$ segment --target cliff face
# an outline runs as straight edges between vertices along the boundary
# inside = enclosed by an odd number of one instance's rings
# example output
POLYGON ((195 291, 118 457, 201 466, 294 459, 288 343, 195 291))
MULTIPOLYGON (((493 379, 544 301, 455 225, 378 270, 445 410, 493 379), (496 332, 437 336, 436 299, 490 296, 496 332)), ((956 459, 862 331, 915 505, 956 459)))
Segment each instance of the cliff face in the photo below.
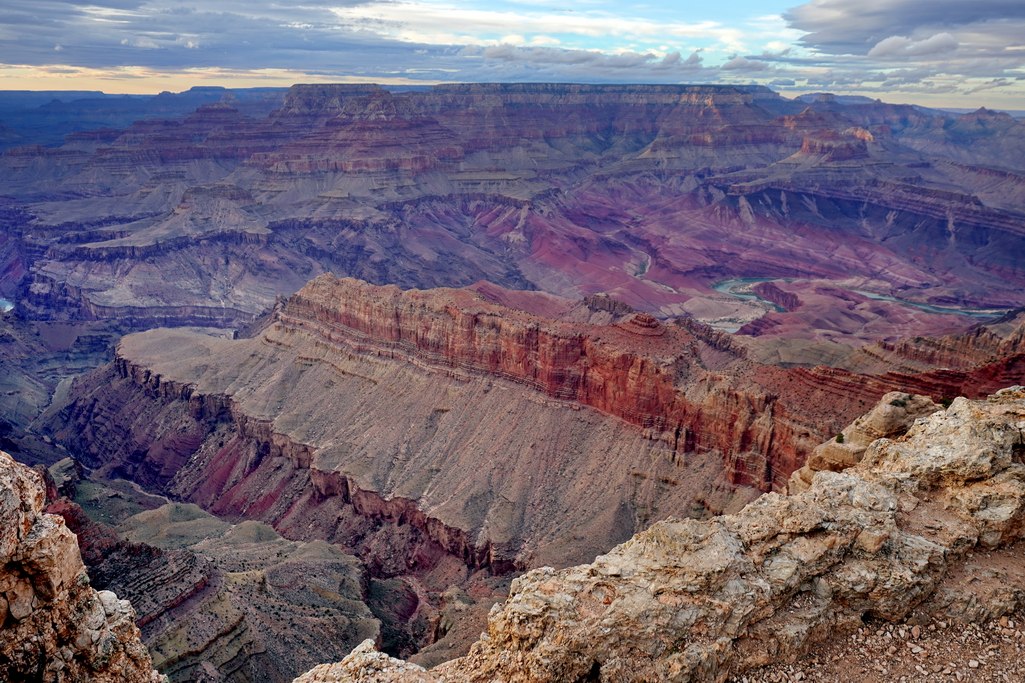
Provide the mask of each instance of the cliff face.
POLYGON ((604 325, 564 321, 578 315, 571 303, 540 294, 503 293, 498 289, 406 291, 322 275, 281 306, 270 323, 253 338, 233 340, 194 332, 160 330, 125 337, 113 365, 77 383, 63 409, 50 411, 53 434, 92 467, 198 503, 220 515, 265 520, 292 537, 333 539, 352 548, 380 577, 430 571, 453 560, 469 571, 577 562, 666 515, 719 513, 747 488, 780 491, 814 446, 887 392, 903 384, 927 388, 936 399, 985 391, 1014 374, 1024 360, 1006 330, 972 334, 977 343, 952 338, 946 344, 961 351, 961 368, 939 370, 921 361, 906 367, 876 356, 877 373, 863 374, 823 367, 786 369, 751 362, 740 343, 698 325, 668 325, 622 308, 604 325), (554 314, 551 318, 494 303, 504 298, 554 314))
POLYGON ((4 625, 0 631, 0 676, 6 680, 75 681, 142 681, 156 683, 160 680, 142 643, 132 607, 109 591, 97 592, 91 588, 74 536, 59 517, 43 513, 46 493, 40 474, 16 463, 7 453, 0 453, 0 613, 4 625))
POLYGON ((992 618, 1020 608, 1025 597, 1013 580, 1023 569, 1020 553, 1002 552, 1000 560, 975 559, 973 552, 1020 548, 1025 522, 1025 467, 1022 463, 1025 391, 1018 386, 976 403, 959 397, 951 406, 916 421, 904 437, 872 441, 859 464, 839 472, 816 472, 807 491, 790 496, 767 494, 737 513, 702 522, 669 520, 657 524, 590 564, 563 570, 539 569, 516 579, 509 600, 490 614, 488 631, 467 656, 428 671, 380 656, 366 643, 340 663, 318 667, 297 681, 527 681, 606 680, 720 681, 766 663, 796 656, 822 641, 863 626, 863 618, 901 620, 911 615, 963 622, 992 618))
POLYGON ((402 292, 396 287, 377 287, 356 281, 324 277, 313 281, 287 303, 277 319, 284 329, 302 330, 361 352, 389 348, 418 362, 468 369, 520 383, 553 397, 586 405, 658 432, 681 431, 686 406, 680 404, 676 383, 699 369, 700 359, 696 340, 679 327, 667 326, 646 314, 631 314, 616 324, 600 328, 560 323, 477 300, 470 292, 402 292))

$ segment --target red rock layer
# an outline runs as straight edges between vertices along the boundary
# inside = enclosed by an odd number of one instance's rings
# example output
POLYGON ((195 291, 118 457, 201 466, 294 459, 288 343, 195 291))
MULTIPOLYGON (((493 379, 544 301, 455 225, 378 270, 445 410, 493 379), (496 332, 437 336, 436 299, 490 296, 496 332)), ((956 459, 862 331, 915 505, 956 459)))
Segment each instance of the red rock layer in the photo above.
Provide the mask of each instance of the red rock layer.
MULTIPOLYGON (((710 344, 677 325, 665 325, 644 314, 629 315, 613 326, 579 325, 548 320, 484 301, 465 290, 404 291, 326 275, 315 280, 289 300, 278 316, 281 326, 318 335, 328 342, 362 352, 400 353, 414 362, 473 370, 522 383, 556 398, 580 403, 648 429, 681 452, 713 450, 721 452, 732 482, 766 489, 782 487, 792 471, 801 466, 810 446, 891 390, 915 391, 941 399, 964 395, 977 398, 1006 385, 1025 382, 1025 344, 1021 339, 1025 325, 1006 338, 984 329, 939 339, 918 338, 880 347, 890 352, 878 371, 866 375, 830 367, 784 369, 768 366, 757 368, 738 359, 720 375, 706 371, 701 356, 710 344), (901 359, 916 361, 902 368, 901 359)), ((791 294, 780 290, 780 303, 794 305, 791 294)))
POLYGON ((327 275, 319 277, 289 300, 278 317, 283 325, 322 334, 328 340, 352 345, 360 349, 391 348, 423 361, 476 370, 526 384, 553 397, 585 404, 639 425, 663 431, 677 426, 678 419, 685 411, 674 385, 677 374, 693 365, 694 355, 679 352, 695 344, 695 339, 680 328, 665 326, 645 314, 640 322, 630 319, 614 327, 597 328, 549 321, 483 301, 458 290, 401 292, 396 286, 380 287, 327 275))

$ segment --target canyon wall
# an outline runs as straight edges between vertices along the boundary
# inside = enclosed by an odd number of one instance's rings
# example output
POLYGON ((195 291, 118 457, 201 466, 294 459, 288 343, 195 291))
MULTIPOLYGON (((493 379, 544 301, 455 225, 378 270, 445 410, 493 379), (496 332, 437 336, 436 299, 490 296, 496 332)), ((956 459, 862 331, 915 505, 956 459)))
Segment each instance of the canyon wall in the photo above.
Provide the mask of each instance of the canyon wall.
MULTIPOLYGON (((323 271, 407 287, 464 286, 483 278, 517 289, 541 289, 574 299, 603 291, 659 318, 690 313, 714 321, 731 308, 711 288, 721 280, 736 277, 815 277, 886 294, 900 290, 916 301, 1009 308, 1022 305, 1023 272, 1013 255, 1021 252, 1025 228, 1015 203, 1025 187, 1022 175, 1007 171, 994 189, 991 167, 950 160, 957 140, 936 145, 932 156, 904 144, 940 133, 946 114, 880 104, 845 107, 828 100, 790 101, 764 88, 720 85, 596 86, 561 84, 477 84, 398 93, 374 86, 300 85, 289 90, 276 112, 259 118, 226 103, 208 104, 181 120, 139 122, 123 130, 73 137, 62 148, 17 148, 0 157, 10 230, 0 249, 0 291, 15 294, 27 318, 121 319, 135 330, 163 324, 239 326, 323 271)), ((897 336, 934 331, 928 320, 884 315, 897 336)), ((1019 139, 1021 122, 1001 121, 1004 136, 1019 139)), ((822 313, 818 299, 802 305, 822 313)), ((786 313, 806 321, 809 310, 786 313)))
POLYGON ((331 539, 353 549, 379 577, 416 570, 430 583, 438 566, 502 572, 514 567, 577 562, 668 514, 704 515, 728 509, 757 491, 781 490, 812 448, 887 392, 902 386, 923 387, 937 399, 982 392, 1021 373, 1025 355, 1016 326, 943 341, 963 367, 938 369, 926 361, 928 340, 897 345, 902 362, 883 346, 872 355, 878 370, 864 375, 837 368, 784 368, 751 362, 741 343, 696 324, 669 324, 621 308, 607 325, 572 322, 571 302, 495 289, 407 291, 322 275, 282 305, 268 324, 251 338, 231 339, 204 332, 157 330, 123 338, 115 363, 75 384, 64 406, 52 408, 48 424, 54 435, 89 466, 198 503, 216 514, 267 521, 290 537, 331 539), (551 318, 493 302, 502 298, 528 303, 564 313, 551 318))

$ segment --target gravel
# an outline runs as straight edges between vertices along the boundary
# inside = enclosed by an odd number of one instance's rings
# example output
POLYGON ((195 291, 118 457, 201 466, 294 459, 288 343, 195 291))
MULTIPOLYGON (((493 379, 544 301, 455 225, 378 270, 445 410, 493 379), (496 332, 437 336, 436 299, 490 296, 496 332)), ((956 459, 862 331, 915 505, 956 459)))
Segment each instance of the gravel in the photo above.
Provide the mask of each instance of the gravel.
POLYGON ((1025 612, 1020 612, 983 624, 955 624, 939 621, 919 625, 870 623, 849 636, 821 644, 796 662, 774 664, 729 678, 730 683, 788 683, 800 681, 843 681, 847 683, 915 683, 963 681, 1020 683, 1025 680, 1025 612))

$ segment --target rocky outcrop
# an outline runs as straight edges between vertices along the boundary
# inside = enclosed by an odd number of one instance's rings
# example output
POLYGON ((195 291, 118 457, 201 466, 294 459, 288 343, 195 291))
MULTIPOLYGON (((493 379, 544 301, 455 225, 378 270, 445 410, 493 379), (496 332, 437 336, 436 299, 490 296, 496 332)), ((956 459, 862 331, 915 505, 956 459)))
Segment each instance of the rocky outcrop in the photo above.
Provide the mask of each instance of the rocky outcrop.
POLYGON ((799 308, 802 304, 801 300, 797 294, 783 290, 773 282, 763 282, 755 284, 752 288, 752 291, 762 298, 773 303, 786 311, 791 312, 799 308))
POLYGON ((808 489, 817 471, 842 471, 860 462, 869 446, 876 440, 882 438, 896 438, 903 435, 913 425, 914 421, 937 411, 940 407, 928 397, 897 392, 892 392, 883 396, 879 403, 870 412, 856 420, 834 438, 816 447, 803 466, 792 475, 788 487, 789 493, 797 493, 808 489))
MULTIPOLYGON (((543 567, 516 579, 508 602, 492 611, 487 632, 465 657, 424 672, 383 658, 364 645, 341 663, 312 670, 301 681, 565 681, 570 680, 663 681, 719 681, 765 663, 795 657, 817 643, 861 626, 865 618, 901 621, 913 613, 955 621, 994 617, 1021 607, 1025 592, 1005 583, 1018 565, 993 564, 954 595, 944 589, 976 550, 992 550, 1018 543, 1025 532, 1025 388, 1013 387, 980 402, 958 398, 947 408, 916 420, 904 437, 873 440, 859 463, 841 472, 816 472, 807 491, 790 496, 767 494, 737 513, 702 522, 670 520, 659 523, 590 564, 558 571, 543 567)), ((891 427, 883 407, 850 433, 891 427)))
POLYGON ((135 613, 127 601, 119 600, 115 593, 91 589, 75 538, 59 517, 44 513, 45 491, 41 474, 16 463, 9 455, 0 451, 0 611, 3 627, 0 631, 0 676, 6 680, 143 682, 156 683, 160 681, 134 623, 135 613))

